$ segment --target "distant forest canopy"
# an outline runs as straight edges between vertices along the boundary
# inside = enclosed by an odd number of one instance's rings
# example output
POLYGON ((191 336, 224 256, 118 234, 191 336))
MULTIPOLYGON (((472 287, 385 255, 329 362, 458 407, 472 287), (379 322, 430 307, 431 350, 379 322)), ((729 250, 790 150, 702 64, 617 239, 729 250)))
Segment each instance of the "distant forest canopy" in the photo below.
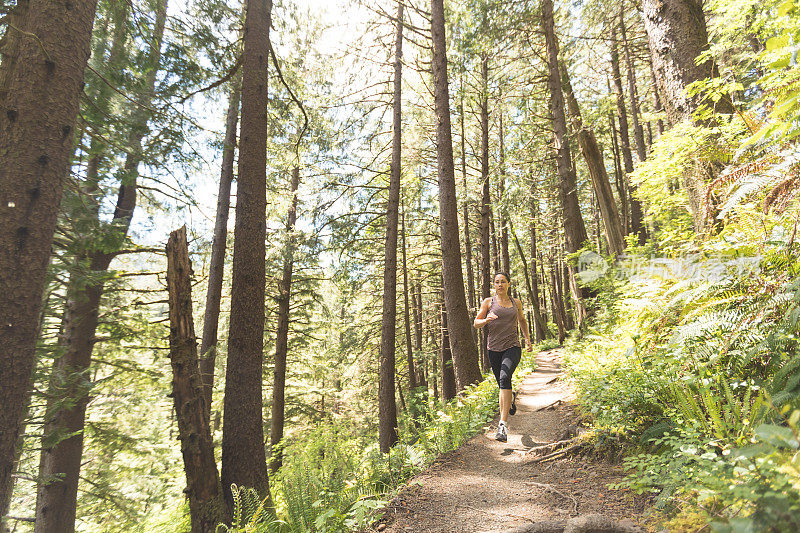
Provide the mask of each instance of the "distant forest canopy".
POLYGON ((728 531, 800 529, 798 319, 800 135, 800 11, 793 0, 419 1, 336 2, 251 0, 11 0, 0 6, 0 499, 1 531, 194 531, 237 530, 345 531, 369 526, 388 494, 435 458, 475 433, 495 409, 484 338, 471 324, 496 272, 509 272, 513 295, 523 301, 531 336, 540 346, 566 344, 579 404, 599 433, 614 428, 627 444, 630 489, 657 494, 656 505, 679 531, 682 519, 728 531))

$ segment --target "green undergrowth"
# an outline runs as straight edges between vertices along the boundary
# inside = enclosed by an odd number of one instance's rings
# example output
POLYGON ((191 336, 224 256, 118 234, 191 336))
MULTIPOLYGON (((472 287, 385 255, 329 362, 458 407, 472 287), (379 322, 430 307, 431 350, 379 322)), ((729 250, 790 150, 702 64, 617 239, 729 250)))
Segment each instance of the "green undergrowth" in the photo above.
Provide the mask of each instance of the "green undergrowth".
POLYGON ((800 358, 798 340, 800 313, 800 246, 779 239, 763 241, 755 248, 750 240, 738 240, 733 230, 706 244, 693 259, 659 259, 669 270, 647 267, 632 274, 630 265, 616 264, 596 283, 601 290, 595 318, 582 337, 567 342, 566 362, 578 392, 580 408, 597 431, 625 434, 627 479, 618 485, 649 496, 663 524, 678 532, 709 525, 713 531, 800 531, 800 463, 798 423, 800 416, 800 358))
MULTIPOLYGON (((247 488, 237 489, 237 512, 231 527, 220 526, 218 530, 228 532, 336 532, 361 530, 380 518, 387 503, 413 476, 430 466, 436 458, 457 448, 482 430, 497 411, 497 386, 493 375, 489 374, 478 384, 469 387, 455 399, 445 403, 427 400, 419 389, 408 395, 406 401, 414 416, 405 411, 400 417, 400 440, 387 455, 379 452, 375 433, 360 434, 336 423, 324 422, 306 431, 301 440, 289 444, 284 451, 283 465, 276 476, 270 479, 277 517, 271 517, 265 512, 256 494, 247 488)), ((514 379, 516 384, 534 368, 534 352, 525 352, 514 379)))

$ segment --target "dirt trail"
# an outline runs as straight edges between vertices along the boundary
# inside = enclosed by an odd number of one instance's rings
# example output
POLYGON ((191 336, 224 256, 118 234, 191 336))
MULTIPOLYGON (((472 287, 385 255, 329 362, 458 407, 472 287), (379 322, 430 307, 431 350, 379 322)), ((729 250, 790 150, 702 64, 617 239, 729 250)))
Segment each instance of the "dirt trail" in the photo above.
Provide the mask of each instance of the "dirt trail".
POLYGON ((389 506, 381 527, 386 532, 463 532, 498 531, 543 520, 562 520, 590 513, 599 513, 616 520, 625 519, 637 521, 644 509, 644 502, 635 500, 628 492, 608 489, 608 484, 620 481, 623 475, 619 467, 600 460, 577 457, 530 464, 532 456, 525 453, 530 447, 565 439, 575 418, 572 408, 564 403, 573 398, 573 392, 561 379, 560 351, 553 350, 537 354, 537 370, 526 377, 518 390, 517 413, 509 418, 508 443, 494 441, 497 418, 485 430, 458 449, 441 457, 427 470, 414 478, 389 506))

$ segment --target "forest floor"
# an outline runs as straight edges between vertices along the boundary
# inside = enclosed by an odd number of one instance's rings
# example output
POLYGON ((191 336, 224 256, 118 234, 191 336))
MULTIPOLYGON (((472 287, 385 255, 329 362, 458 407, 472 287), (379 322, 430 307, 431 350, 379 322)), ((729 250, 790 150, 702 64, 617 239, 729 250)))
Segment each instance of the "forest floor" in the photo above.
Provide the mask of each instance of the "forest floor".
POLYGON ((388 533, 413 532, 463 532, 500 531, 542 521, 563 521, 581 515, 598 514, 633 525, 643 522, 646 501, 624 490, 611 490, 609 484, 620 482, 625 475, 619 466, 594 457, 579 456, 532 463, 534 456, 526 452, 532 447, 569 438, 575 431, 578 418, 571 403, 575 396, 561 371, 561 355, 558 349, 536 354, 537 369, 526 377, 518 389, 517 413, 509 418, 508 443, 494 440, 498 417, 478 435, 459 448, 442 456, 428 469, 415 477, 390 503, 383 518, 375 530, 388 533))

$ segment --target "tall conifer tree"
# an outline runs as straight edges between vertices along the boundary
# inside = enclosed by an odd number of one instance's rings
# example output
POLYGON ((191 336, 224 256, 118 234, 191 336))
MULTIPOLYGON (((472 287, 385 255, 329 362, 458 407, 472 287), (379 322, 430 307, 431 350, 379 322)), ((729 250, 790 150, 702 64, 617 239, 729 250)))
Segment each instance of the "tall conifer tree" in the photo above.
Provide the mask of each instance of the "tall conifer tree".
POLYGON ((265 311, 266 166, 267 114, 267 64, 269 56, 272 0, 247 0, 246 6, 242 71, 242 108, 233 259, 233 273, 224 405, 221 481, 229 508, 232 504, 230 484, 253 488, 271 505, 263 428, 262 376, 265 311))
POLYGON ((431 0, 431 23, 433 43, 432 69, 433 73, 435 108, 438 123, 436 136, 439 190, 440 224, 444 289, 449 335, 456 374, 457 387, 460 391, 468 385, 480 381, 481 375, 477 360, 477 348, 473 339, 466 301, 461 261, 458 222, 458 208, 456 198, 447 66, 444 7, 443 0, 431 0))
POLYGON ((34 365, 34 351, 47 269, 58 211, 74 145, 74 131, 90 44, 97 0, 30 0, 14 18, 17 35, 3 50, 3 60, 0 64, 0 178, 0 314, 3 322, 0 327, 0 403, 3 407, 0 411, 0 501, 6 501, 10 487, 16 446, 34 365))

